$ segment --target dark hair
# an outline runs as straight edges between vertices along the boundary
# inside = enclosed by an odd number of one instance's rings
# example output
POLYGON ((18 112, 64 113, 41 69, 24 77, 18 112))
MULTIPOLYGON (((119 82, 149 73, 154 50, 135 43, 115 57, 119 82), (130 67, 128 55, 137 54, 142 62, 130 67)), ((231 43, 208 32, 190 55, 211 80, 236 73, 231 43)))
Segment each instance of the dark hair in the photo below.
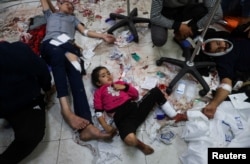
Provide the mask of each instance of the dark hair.
POLYGON ((99 66, 95 68, 94 68, 91 74, 91 81, 94 86, 98 88, 100 87, 96 84, 99 82, 99 72, 103 69, 107 69, 107 68, 103 66, 99 66))
POLYGON ((211 52, 211 42, 207 42, 209 43, 206 43, 204 48, 206 52, 211 52))

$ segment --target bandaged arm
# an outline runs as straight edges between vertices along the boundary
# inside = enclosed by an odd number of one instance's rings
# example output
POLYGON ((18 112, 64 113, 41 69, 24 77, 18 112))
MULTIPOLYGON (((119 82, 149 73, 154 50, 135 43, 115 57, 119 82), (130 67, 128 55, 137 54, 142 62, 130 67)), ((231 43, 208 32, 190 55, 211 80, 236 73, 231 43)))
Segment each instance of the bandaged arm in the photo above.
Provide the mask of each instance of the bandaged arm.
POLYGON ((78 24, 77 28, 81 34, 88 37, 95 38, 103 39, 104 38, 104 34, 103 33, 99 33, 88 29, 82 24, 80 24, 82 23, 78 24))
POLYGON ((220 85, 217 88, 216 93, 214 97, 211 101, 210 103, 212 103, 216 105, 217 106, 221 104, 227 97, 231 92, 231 89, 229 88, 232 88, 232 80, 228 78, 223 78, 221 81, 220 85))
POLYGON ((106 132, 111 132, 113 129, 113 127, 108 124, 107 123, 103 114, 103 111, 96 111, 95 113, 98 120, 98 121, 104 129, 106 132))

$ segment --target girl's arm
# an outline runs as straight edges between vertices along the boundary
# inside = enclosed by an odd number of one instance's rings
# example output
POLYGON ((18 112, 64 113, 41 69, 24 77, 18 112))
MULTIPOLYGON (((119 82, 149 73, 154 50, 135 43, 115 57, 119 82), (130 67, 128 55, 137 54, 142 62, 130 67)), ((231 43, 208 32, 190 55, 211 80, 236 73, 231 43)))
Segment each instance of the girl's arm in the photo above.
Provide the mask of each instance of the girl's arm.
POLYGON ((139 96, 138 90, 133 86, 129 84, 122 82, 119 81, 119 82, 112 84, 113 88, 116 90, 122 90, 126 92, 127 92, 128 95, 134 100, 136 100, 139 96))
POLYGON ((99 122, 104 129, 107 133, 113 133, 116 129, 110 125, 108 124, 107 123, 102 112, 96 112, 97 117, 99 122))

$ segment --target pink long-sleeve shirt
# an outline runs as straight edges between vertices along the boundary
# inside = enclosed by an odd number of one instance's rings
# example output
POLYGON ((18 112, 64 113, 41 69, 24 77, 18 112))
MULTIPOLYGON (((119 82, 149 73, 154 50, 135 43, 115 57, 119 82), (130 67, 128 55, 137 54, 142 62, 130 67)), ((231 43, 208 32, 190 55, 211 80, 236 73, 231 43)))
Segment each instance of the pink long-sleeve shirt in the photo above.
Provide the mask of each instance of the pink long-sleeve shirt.
POLYGON ((96 111, 110 111, 115 108, 118 107, 124 103, 129 100, 134 100, 138 99, 139 95, 139 94, 136 88, 122 81, 118 81, 113 84, 124 84, 128 85, 128 89, 126 91, 124 90, 115 91, 111 85, 104 85, 97 89, 94 94, 94 107, 96 111))

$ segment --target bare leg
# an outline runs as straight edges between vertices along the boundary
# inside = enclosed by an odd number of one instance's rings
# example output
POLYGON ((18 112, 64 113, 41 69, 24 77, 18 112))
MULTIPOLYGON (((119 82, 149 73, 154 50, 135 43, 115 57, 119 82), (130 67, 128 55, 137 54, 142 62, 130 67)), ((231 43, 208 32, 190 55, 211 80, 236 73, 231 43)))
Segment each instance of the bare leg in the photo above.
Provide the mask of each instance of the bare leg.
POLYGON ((69 52, 65 54, 67 55, 66 56, 69 61, 79 61, 78 55, 77 57, 75 54, 69 52))
POLYGON ((128 134, 125 138, 124 141, 127 145, 136 147, 140 150, 146 155, 152 154, 154 151, 154 149, 148 145, 145 144, 138 139, 134 133, 132 133, 128 134))
POLYGON ((62 115, 67 123, 68 123, 71 128, 79 130, 80 129, 84 129, 88 124, 89 126, 89 121, 82 118, 74 114, 71 110, 70 105, 66 96, 64 97, 59 98, 59 101, 62 109, 61 111, 62 115))
POLYGON ((87 141, 95 139, 111 139, 114 135, 116 133, 102 133, 98 128, 97 129, 94 125, 90 124, 88 126, 83 129, 80 133, 80 139, 84 141, 87 141))

